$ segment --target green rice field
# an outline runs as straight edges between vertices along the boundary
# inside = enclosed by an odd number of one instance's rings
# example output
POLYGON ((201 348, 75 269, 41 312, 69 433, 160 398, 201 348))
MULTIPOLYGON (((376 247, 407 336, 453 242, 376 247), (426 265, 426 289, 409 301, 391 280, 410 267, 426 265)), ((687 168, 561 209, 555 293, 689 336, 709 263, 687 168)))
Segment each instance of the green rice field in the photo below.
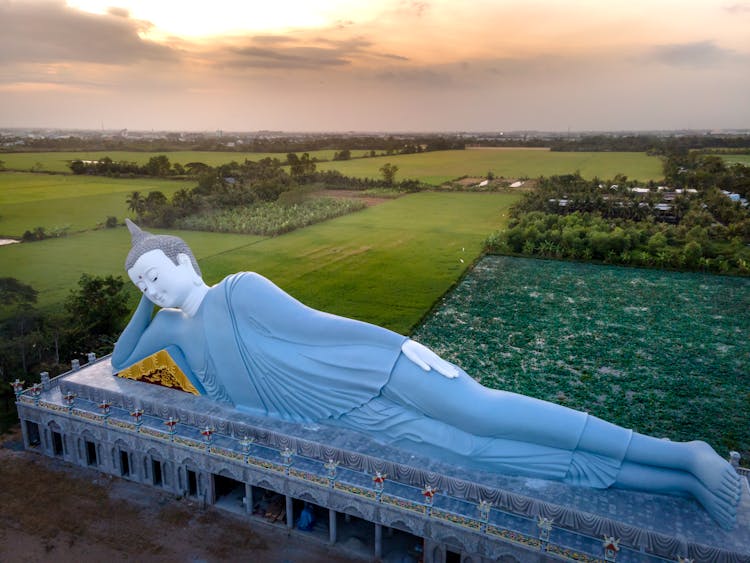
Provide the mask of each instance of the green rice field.
POLYGON ((116 216, 121 222, 128 213, 126 199, 128 194, 136 190, 146 193, 150 191, 159 190, 169 196, 177 190, 187 186, 193 187, 194 183, 155 179, 120 180, 100 177, 2 172, 0 176, 0 237, 18 238, 26 231, 39 226, 44 227, 47 232, 67 226, 73 231, 91 229, 104 222, 108 216, 116 216))
MULTIPOLYGON (((285 162, 287 153, 276 153, 193 151, 155 152, 121 151, 79 151, 77 152, 42 152, 0 153, 0 158, 8 170, 41 172, 72 173, 68 165, 74 160, 98 160, 106 156, 115 161, 135 162, 142 165, 147 163, 151 157, 159 155, 166 155, 172 163, 179 163, 183 165, 193 162, 201 162, 210 166, 216 166, 228 163, 232 161, 242 162, 246 159, 253 161, 257 161, 267 157, 277 158, 285 162)), ((336 150, 322 150, 320 151, 309 151, 310 156, 322 160, 331 160, 336 150)), ((360 156, 367 151, 352 151, 352 156, 360 156)))
POLYGON ((647 434, 683 441, 703 438, 724 455, 731 449, 750 453, 750 427, 747 423, 747 409, 750 399, 750 280, 745 278, 492 256, 484 258, 415 332, 413 336, 463 368, 487 386, 508 390, 566 405, 647 434))
POLYGON ((641 153, 619 152, 553 152, 542 149, 495 149, 489 148, 431 152, 409 155, 387 156, 317 164, 320 170, 335 169, 347 176, 377 178, 381 176, 379 169, 386 161, 398 166, 397 180, 414 178, 433 185, 438 185, 465 175, 483 177, 490 171, 496 176, 515 179, 524 177, 533 178, 552 175, 574 173, 577 169, 584 178, 599 177, 606 180, 620 173, 637 180, 656 180, 663 177, 661 159, 641 153))
MULTIPOLYGON (((487 235, 502 227, 507 219, 507 209, 519 196, 512 194, 418 193, 391 200, 376 206, 274 238, 187 231, 169 233, 181 235, 195 251, 207 282, 214 283, 231 273, 246 270, 256 271, 268 277, 301 301, 319 309, 376 323, 406 334, 480 255, 487 235)), ((129 234, 123 226, 37 242, 0 246, 0 271, 38 289, 40 306, 50 306, 61 302, 75 286, 82 273, 125 275, 124 262, 129 246, 129 234)), ((136 290, 132 290, 133 302, 137 299, 136 290)))
POLYGON ((733 164, 741 164, 745 166, 750 166, 750 154, 734 154, 732 155, 721 155, 725 162, 730 165, 733 164))
MULTIPOLYGON (((466 175, 484 177, 490 170, 497 176, 512 178, 546 176, 571 173, 578 170, 584 178, 598 177, 608 179, 619 173, 638 180, 657 180, 663 176, 660 159, 643 153, 621 152, 553 152, 543 149, 495 149, 490 148, 431 152, 418 154, 356 158, 346 161, 330 161, 335 151, 310 151, 310 156, 327 161, 318 163, 318 170, 340 170, 344 175, 363 178, 381 178, 380 168, 387 162, 398 166, 397 180, 416 179, 432 185, 437 185, 466 175)), ((160 153, 117 151, 92 152, 0 153, 0 158, 8 169, 23 171, 34 170, 69 174, 68 164, 74 159, 95 160, 107 155, 115 161, 122 160, 145 164, 153 155, 164 154, 174 163, 202 162, 214 166, 234 161, 241 162, 247 159, 256 161, 268 156, 285 160, 286 154, 272 153, 209 152, 183 151, 160 153)), ((362 156, 367 151, 352 151, 352 157, 362 156)))

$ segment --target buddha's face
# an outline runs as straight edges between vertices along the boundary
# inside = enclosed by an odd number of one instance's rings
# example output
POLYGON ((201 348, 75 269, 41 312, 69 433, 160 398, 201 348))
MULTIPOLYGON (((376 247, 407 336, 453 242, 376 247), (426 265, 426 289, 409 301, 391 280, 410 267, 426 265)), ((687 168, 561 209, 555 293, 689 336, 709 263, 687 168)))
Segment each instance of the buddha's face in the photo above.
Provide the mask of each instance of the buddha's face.
POLYGON ((184 254, 178 254, 178 263, 176 264, 160 250, 152 250, 140 256, 135 263, 128 271, 128 275, 135 285, 155 304, 161 307, 181 307, 194 287, 202 282, 193 268, 188 256, 184 254))

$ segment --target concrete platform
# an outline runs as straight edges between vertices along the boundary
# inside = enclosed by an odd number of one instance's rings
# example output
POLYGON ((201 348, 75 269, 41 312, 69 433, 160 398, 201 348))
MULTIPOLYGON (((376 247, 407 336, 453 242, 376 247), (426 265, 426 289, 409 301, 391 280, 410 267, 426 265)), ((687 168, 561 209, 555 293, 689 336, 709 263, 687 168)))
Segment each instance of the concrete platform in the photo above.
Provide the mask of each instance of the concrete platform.
POLYGON ((421 503, 421 488, 428 483, 440 490, 434 501, 434 509, 476 518, 476 505, 481 499, 492 501, 494 508, 489 525, 536 537, 536 519, 540 516, 554 518, 552 541, 566 548, 592 554, 601 553, 601 540, 604 535, 620 538, 622 549, 617 561, 674 560, 687 556, 699 561, 750 562, 750 495, 746 481, 736 527, 729 531, 721 529, 696 502, 690 499, 617 490, 597 490, 573 487, 559 482, 508 476, 473 470, 381 444, 369 436, 323 424, 299 424, 246 414, 206 398, 131 380, 114 377, 108 357, 57 378, 40 399, 48 404, 63 405, 62 396, 69 392, 76 394, 76 407, 97 413, 97 405, 104 399, 113 405, 112 417, 132 422, 128 413, 138 407, 144 410, 145 424, 160 426, 170 416, 179 419, 177 434, 200 441, 200 429, 208 425, 216 429, 216 444, 229 449, 238 449, 238 441, 244 436, 252 436, 257 444, 278 450, 288 447, 298 455, 300 466, 306 470, 324 475, 321 464, 332 458, 339 463, 340 473, 365 488, 371 488, 370 476, 376 471, 388 473, 385 492, 421 503))

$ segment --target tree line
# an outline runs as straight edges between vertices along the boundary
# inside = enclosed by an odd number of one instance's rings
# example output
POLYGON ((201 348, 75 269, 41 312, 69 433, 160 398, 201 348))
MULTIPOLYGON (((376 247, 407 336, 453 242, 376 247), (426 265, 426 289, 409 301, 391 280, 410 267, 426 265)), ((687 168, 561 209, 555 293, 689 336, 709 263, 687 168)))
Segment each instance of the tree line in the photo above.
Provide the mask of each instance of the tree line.
POLYGON ((125 324, 130 311, 128 294, 124 280, 120 277, 106 276, 102 277, 83 274, 75 287, 61 306, 53 309, 41 309, 37 307, 38 292, 31 286, 11 277, 0 277, 0 428, 15 419, 14 395, 10 383, 16 379, 24 380, 27 386, 39 380, 39 372, 46 371, 53 376, 70 369, 70 360, 77 359, 85 364, 89 351, 99 356, 110 353, 125 324))
POLYGON ((208 135, 190 134, 184 137, 177 133, 165 133, 161 138, 151 139, 123 136, 108 136, 100 135, 30 138, 11 135, 0 136, 0 152, 39 151, 125 151, 152 152, 199 151, 283 153, 325 150, 364 150, 368 156, 403 154, 441 150, 462 150, 466 144, 462 136, 442 134, 408 135, 326 135, 242 134, 208 135))
POLYGON ((508 228, 491 236, 487 242, 488 250, 498 253, 598 261, 607 263, 745 275, 750 275, 750 209, 746 203, 750 192, 750 167, 740 165, 726 166, 719 157, 692 154, 665 159, 665 185, 643 184, 620 176, 611 181, 585 180, 578 174, 540 178, 537 190, 526 194, 512 210, 508 228))
POLYGON ((398 166, 386 162, 380 169, 381 179, 366 179, 347 177, 335 170, 318 171, 316 161, 307 152, 300 156, 291 153, 287 156, 288 172, 280 159, 267 157, 257 161, 246 160, 240 163, 234 161, 215 167, 193 162, 192 170, 197 176, 197 185, 192 188, 183 188, 175 192, 170 200, 160 191, 152 191, 146 194, 135 190, 127 196, 126 202, 129 210, 135 214, 139 222, 147 226, 169 228, 181 219, 191 216, 198 216, 220 210, 251 206, 255 204, 278 202, 283 203, 296 202, 305 194, 318 189, 345 189, 364 190, 374 188, 389 188, 404 191, 416 191, 422 187, 419 182, 412 180, 396 181, 398 166))
POLYGON ((468 146, 501 147, 548 147, 554 151, 610 151, 643 152, 662 155, 699 149, 739 151, 746 154, 750 152, 750 135, 726 133, 710 134, 685 133, 657 134, 547 134, 534 132, 505 134, 501 133, 471 134, 466 133, 409 135, 378 135, 320 134, 298 135, 268 132, 249 134, 194 134, 166 133, 155 139, 121 135, 70 135, 62 137, 29 138, 12 135, 0 135, 0 152, 37 151, 116 151, 166 152, 177 151, 264 152, 281 153, 327 150, 346 151, 360 150, 367 151, 365 156, 378 156, 442 150, 462 150, 468 146))

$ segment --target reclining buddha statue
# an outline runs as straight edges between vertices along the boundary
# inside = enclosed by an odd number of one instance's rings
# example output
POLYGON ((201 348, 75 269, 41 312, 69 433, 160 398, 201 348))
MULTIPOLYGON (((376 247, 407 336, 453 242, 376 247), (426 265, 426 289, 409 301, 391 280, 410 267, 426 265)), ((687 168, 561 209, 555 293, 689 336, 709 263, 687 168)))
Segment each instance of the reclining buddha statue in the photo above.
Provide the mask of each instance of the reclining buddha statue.
POLYGON ((247 271, 231 275, 210 288, 203 280, 195 256, 180 237, 150 234, 128 221, 133 243, 125 263, 128 276, 144 295, 111 355, 113 368, 119 371, 165 349, 201 395, 230 404, 240 411, 292 421, 326 423, 364 432, 390 444, 423 452, 441 459, 494 472, 562 481, 570 484, 598 488, 613 487, 657 493, 692 495, 723 527, 733 526, 741 493, 739 477, 733 467, 704 442, 675 442, 643 435, 570 408, 510 392, 486 388, 455 365, 443 360, 428 348, 395 332, 367 323, 321 312, 302 304, 261 275, 247 271))

